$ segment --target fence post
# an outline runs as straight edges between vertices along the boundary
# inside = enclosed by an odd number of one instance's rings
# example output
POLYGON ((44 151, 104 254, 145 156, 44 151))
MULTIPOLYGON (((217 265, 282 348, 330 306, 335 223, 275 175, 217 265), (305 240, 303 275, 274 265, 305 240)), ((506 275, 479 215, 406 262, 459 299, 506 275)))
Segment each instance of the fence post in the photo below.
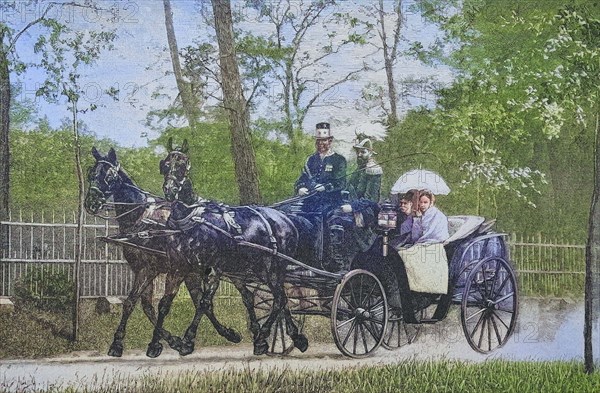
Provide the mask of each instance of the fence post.
MULTIPOLYGON (((105 258, 105 297, 109 297, 109 251, 108 242, 105 242, 104 248, 105 258)), ((105 219, 105 237, 109 237, 109 221, 105 219)))

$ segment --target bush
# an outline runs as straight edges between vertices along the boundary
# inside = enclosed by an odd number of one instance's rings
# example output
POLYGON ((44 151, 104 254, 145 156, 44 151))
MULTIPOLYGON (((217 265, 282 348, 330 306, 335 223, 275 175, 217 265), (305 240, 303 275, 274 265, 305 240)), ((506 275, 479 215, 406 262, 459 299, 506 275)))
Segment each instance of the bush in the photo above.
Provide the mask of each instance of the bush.
POLYGON ((49 311, 65 311, 70 309, 74 290, 74 283, 67 272, 61 271, 54 271, 51 266, 38 266, 31 269, 15 283, 15 293, 17 300, 30 304, 42 310, 49 311))

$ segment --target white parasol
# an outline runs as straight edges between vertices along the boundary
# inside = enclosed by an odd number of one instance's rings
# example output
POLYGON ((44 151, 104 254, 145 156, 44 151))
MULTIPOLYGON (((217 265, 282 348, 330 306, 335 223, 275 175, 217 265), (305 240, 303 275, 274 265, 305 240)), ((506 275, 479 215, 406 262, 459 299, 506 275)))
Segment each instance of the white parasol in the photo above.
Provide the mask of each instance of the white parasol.
POLYGON ((414 169, 404 174, 396 181, 391 190, 391 194, 402 194, 413 189, 421 190, 426 189, 430 191, 435 195, 447 195, 450 191, 450 189, 440 175, 432 171, 421 169, 414 169))

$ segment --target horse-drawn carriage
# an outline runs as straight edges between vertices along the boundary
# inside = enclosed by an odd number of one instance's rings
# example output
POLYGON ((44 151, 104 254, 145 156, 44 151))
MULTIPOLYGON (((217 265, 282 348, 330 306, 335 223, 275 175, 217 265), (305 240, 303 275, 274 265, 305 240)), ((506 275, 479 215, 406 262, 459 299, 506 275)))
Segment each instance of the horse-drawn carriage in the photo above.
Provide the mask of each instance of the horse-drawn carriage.
MULTIPOLYGON (((148 350, 148 356, 158 356, 162 348, 159 342, 161 337, 182 354, 191 353, 199 318, 205 313, 219 332, 232 341, 239 341, 238 334, 220 325, 212 313, 212 300, 220 279, 229 280, 239 289, 248 312, 256 353, 287 354, 295 347, 305 351, 308 343, 302 332, 305 315, 320 315, 330 319, 333 339, 341 352, 350 357, 367 357, 381 345, 388 349, 399 348, 415 339, 421 325, 437 322, 445 318, 451 304, 461 304, 461 324, 470 347, 481 352, 488 352, 504 344, 514 330, 518 306, 516 281, 503 234, 494 233, 481 217, 450 217, 451 235, 444 247, 449 263, 448 292, 435 295, 411 291, 399 277, 402 263, 398 254, 388 249, 389 221, 378 227, 376 240, 368 250, 354 253, 349 270, 329 271, 313 262, 323 258, 324 231, 299 231, 297 224, 303 213, 253 206, 230 207, 202 200, 189 204, 177 200, 171 204, 169 221, 149 220, 139 212, 154 206, 156 200, 133 184, 120 167, 113 152, 104 158, 95 153, 96 163, 87 176, 93 193, 86 198, 86 206, 96 214, 111 196, 120 209, 122 227, 133 228, 106 240, 163 258, 162 265, 168 274, 165 296, 160 302, 158 318, 154 319, 155 331, 148 350), (177 287, 189 274, 196 274, 203 283, 202 289, 195 287, 196 316, 182 339, 172 336, 161 327, 177 287), (302 235, 318 238, 310 252, 316 259, 302 260, 302 235), (152 223, 151 230, 138 231, 142 219, 152 223), (425 318, 424 308, 435 306, 432 317, 425 318), (157 238, 157 246, 153 249, 152 238, 157 238)), ((186 178, 187 156, 173 150, 160 166, 170 193, 175 196, 192 183, 186 178)), ((120 357, 123 336, 127 316, 124 316, 110 351, 120 357)), ((134 304, 144 288, 133 288, 130 302, 134 304)))

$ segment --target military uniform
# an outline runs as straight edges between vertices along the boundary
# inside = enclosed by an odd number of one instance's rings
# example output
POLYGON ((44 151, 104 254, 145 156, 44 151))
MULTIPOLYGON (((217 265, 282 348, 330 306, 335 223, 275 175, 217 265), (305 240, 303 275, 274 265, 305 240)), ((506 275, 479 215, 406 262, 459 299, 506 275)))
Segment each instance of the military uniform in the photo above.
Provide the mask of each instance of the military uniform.
POLYGON ((322 158, 318 152, 308 157, 305 164, 301 175, 295 184, 295 189, 297 193, 300 188, 314 189, 317 185, 323 185, 325 190, 309 198, 304 202, 308 209, 315 209, 311 211, 323 211, 329 208, 339 206, 342 198, 341 191, 345 189, 346 185, 346 159, 340 154, 331 151, 322 158))
POLYGON ((381 178, 383 173, 382 168, 371 159, 364 168, 360 168, 351 175, 349 182, 349 189, 352 189, 355 194, 356 199, 364 198, 376 203, 378 203, 380 199, 381 178))

